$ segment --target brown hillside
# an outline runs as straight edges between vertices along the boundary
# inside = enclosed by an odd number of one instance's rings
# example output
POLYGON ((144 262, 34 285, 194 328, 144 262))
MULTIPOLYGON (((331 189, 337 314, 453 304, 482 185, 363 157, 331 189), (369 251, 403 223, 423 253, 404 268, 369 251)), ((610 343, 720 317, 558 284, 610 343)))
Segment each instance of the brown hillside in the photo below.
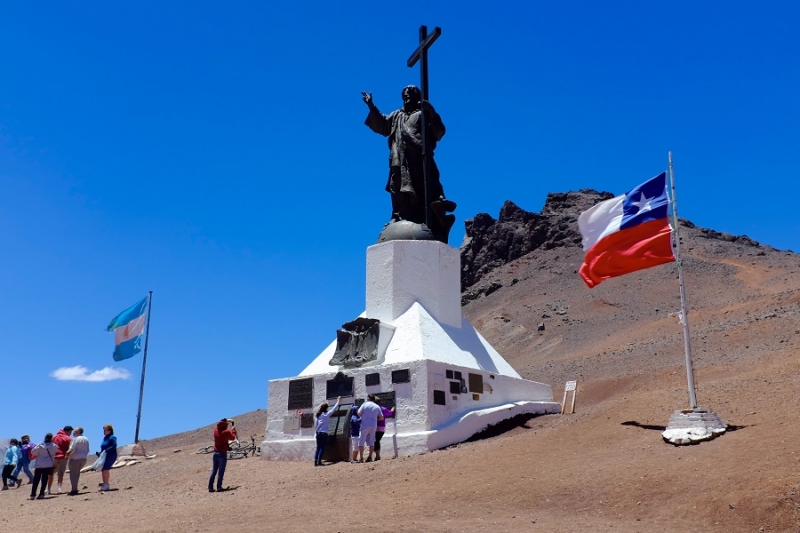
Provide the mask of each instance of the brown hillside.
MULTIPOLYGON (((565 380, 578 379, 577 412, 573 415, 552 415, 522 421, 501 435, 459 445, 433 453, 366 464, 338 464, 315 469, 311 462, 283 463, 246 459, 229 462, 226 482, 237 489, 220 495, 205 491, 211 456, 190 453, 209 441, 209 428, 146 442, 157 458, 112 472, 112 485, 121 489, 102 495, 94 491, 100 474, 84 475, 86 490, 78 497, 57 496, 43 501, 27 501, 27 488, 0 493, 2 531, 194 531, 501 532, 683 532, 687 531, 800 532, 800 480, 794 469, 798 464, 798 387, 800 380, 800 256, 686 224, 681 228, 699 400, 733 426, 725 436, 693 446, 674 447, 663 442, 659 433, 673 410, 688 406, 681 328, 674 313, 679 309, 678 283, 674 263, 607 281, 590 291, 575 273, 583 255, 568 222, 575 215, 568 192, 562 209, 532 217, 509 207, 503 230, 482 215, 482 230, 470 234, 463 250, 472 283, 465 283, 465 315, 524 377, 553 384, 555 398, 560 401, 565 380), (502 239, 515 246, 513 255, 497 242, 502 239), (529 236, 534 229, 545 238, 529 236)), ((264 410, 237 417, 237 427, 263 436, 264 410)))

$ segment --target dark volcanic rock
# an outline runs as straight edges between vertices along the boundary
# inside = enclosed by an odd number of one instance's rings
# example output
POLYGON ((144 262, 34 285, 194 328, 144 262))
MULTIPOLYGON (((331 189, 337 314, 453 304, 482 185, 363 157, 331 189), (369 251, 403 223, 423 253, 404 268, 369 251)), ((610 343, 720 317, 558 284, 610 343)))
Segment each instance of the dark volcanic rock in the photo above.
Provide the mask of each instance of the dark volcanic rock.
POLYGON ((563 246, 579 247, 581 240, 577 227, 577 219, 580 213, 599 202, 614 197, 612 193, 583 189, 577 192, 549 193, 541 213, 527 212, 509 200, 502 206, 498 221, 485 213, 480 213, 473 218, 465 221, 466 235, 461 248, 462 266, 461 282, 463 291, 477 282, 489 271, 525 255, 539 248, 549 249, 563 246))
MULTIPOLYGON (((462 305, 481 296, 485 296, 498 289, 495 283, 485 287, 475 286, 488 272, 538 249, 551 249, 561 247, 580 247, 581 238, 577 225, 577 218, 583 212, 601 201, 615 197, 612 193, 582 188, 579 192, 549 193, 541 213, 534 213, 523 210, 511 201, 506 201, 500 211, 498 220, 485 213, 479 213, 472 219, 465 220, 466 236, 461 248, 461 267, 462 305)), ((688 220, 680 219, 680 225, 695 232, 702 238, 770 250, 775 248, 762 245, 746 236, 737 236, 697 227, 688 220)))

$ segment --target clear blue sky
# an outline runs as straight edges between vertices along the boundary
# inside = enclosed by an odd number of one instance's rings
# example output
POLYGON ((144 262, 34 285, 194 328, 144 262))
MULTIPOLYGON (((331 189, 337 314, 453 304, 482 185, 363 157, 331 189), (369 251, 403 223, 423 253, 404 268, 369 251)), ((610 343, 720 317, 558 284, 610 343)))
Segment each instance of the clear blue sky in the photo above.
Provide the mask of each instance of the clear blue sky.
POLYGON ((386 140, 366 129, 360 91, 370 91, 385 113, 399 107, 401 87, 418 81, 418 70, 405 67, 421 23, 444 31, 430 53, 431 100, 448 128, 436 154, 447 196, 459 203, 451 244, 461 244, 464 219, 483 211, 496 215, 507 198, 530 211, 540 211, 548 192, 592 188, 620 194, 665 169, 668 150, 674 153, 680 215, 702 226, 750 237, 778 248, 800 250, 800 220, 796 206, 800 168, 800 40, 797 33, 798 8, 795 2, 410 2, 402 3, 282 2, 38 2, 7 1, 0 8, 0 354, 4 391, 0 438, 31 433, 35 439, 66 424, 85 426, 94 445, 100 442, 102 423, 114 423, 121 442, 133 441, 142 357, 114 363, 113 336, 104 329, 112 317, 153 290, 154 299, 141 437, 150 438, 203 426, 220 418, 266 407, 268 379, 297 375, 335 336, 335 329, 364 310, 365 248, 373 243, 390 212, 386 180, 386 140), (54 379, 55 370, 77 366, 94 373, 107 367, 129 373, 131 378, 92 382, 54 379))

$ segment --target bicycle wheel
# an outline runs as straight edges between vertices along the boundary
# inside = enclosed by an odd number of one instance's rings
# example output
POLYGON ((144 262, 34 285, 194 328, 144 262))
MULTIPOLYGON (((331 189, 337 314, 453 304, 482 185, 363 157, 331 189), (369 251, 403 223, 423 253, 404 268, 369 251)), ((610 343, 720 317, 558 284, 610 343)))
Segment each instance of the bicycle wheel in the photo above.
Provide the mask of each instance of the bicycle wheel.
POLYGON ((229 460, 246 458, 247 456, 247 451, 241 450, 229 450, 228 454, 228 458, 229 460))
POLYGON ((211 446, 207 446, 200 448, 194 452, 197 454, 206 454, 210 453, 214 451, 214 445, 209 445, 211 446))

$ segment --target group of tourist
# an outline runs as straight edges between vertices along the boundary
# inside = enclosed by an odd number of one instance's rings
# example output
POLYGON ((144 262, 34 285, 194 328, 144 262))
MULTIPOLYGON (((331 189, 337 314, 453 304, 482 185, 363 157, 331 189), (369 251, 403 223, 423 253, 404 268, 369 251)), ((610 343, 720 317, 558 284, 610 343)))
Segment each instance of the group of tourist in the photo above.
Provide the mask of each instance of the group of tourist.
MULTIPOLYGON (((380 405, 381 400, 373 394, 369 394, 366 401, 359 405, 353 405, 350 412, 350 438, 352 463, 363 462, 373 462, 373 453, 376 462, 381 459, 380 453, 381 447, 380 442, 385 432, 386 418, 394 417, 395 407, 390 409, 380 405), (364 448, 368 448, 367 460, 364 459, 364 448)), ((315 466, 322 466, 322 458, 328 437, 330 416, 337 411, 341 399, 339 396, 336 403, 330 410, 327 402, 322 403, 316 413, 316 450, 314 460, 315 466)))
MULTIPOLYGON (((53 484, 56 480, 56 494, 63 494, 62 486, 65 473, 69 468, 71 490, 67 494, 73 496, 79 494, 79 482, 81 470, 86 464, 90 451, 90 445, 82 427, 74 428, 68 425, 57 431, 55 436, 51 433, 46 434, 43 441, 35 445, 31 443, 29 435, 23 435, 20 440, 13 438, 5 454, 2 474, 3 490, 8 490, 10 485, 19 488, 22 484, 21 472, 24 472, 32 486, 29 499, 45 499, 46 495, 53 494, 53 484), (31 462, 34 462, 34 473, 30 469, 31 462)), ((109 482, 110 470, 117 457, 117 444, 111 424, 103 426, 104 438, 101 445, 101 451, 96 454, 102 458, 101 470, 102 480, 100 491, 110 490, 109 482)))

